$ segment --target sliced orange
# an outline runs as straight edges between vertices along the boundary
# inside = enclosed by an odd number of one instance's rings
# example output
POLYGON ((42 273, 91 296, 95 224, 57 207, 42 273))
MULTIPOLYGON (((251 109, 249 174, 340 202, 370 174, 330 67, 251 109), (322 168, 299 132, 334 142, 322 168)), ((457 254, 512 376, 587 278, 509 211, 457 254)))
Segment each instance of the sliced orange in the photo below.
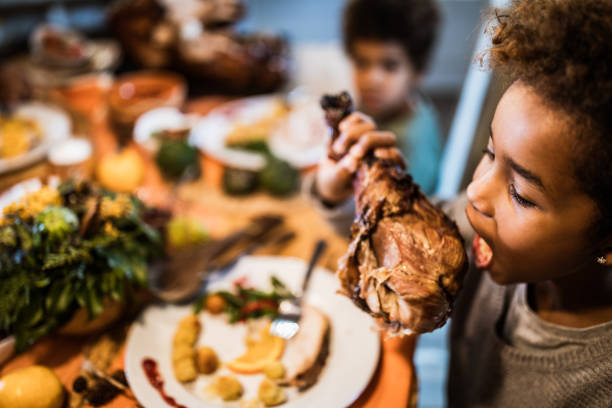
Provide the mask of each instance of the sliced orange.
POLYGON ((272 361, 278 360, 281 356, 284 349, 285 341, 284 339, 272 335, 268 333, 269 324, 260 331, 260 338, 257 340, 247 338, 247 351, 242 355, 226 364, 229 369, 237 373, 246 374, 252 374, 262 372, 265 365, 272 361))

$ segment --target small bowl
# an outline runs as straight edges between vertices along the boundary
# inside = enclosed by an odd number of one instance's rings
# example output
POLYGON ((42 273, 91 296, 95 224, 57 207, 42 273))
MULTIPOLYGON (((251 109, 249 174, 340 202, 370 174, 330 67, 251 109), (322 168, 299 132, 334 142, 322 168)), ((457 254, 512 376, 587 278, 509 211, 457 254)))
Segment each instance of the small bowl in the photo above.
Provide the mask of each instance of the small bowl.
POLYGON ((100 332, 107 328, 119 320, 122 316, 125 310, 125 305, 118 301, 106 297, 103 302, 103 310, 99 316, 89 320, 87 309, 83 308, 78 309, 70 321, 58 329, 59 334, 71 336, 82 336, 100 332))
POLYGON ((90 178, 93 170, 93 165, 92 156, 93 150, 92 145, 88 140, 80 138, 68 138, 51 147, 48 154, 48 160, 52 167, 53 172, 58 174, 63 179, 70 179, 85 180, 90 178))
POLYGON ((131 137, 133 125, 138 117, 146 112, 159 107, 172 107, 179 108, 184 104, 187 91, 186 83, 182 77, 174 73, 159 71, 143 71, 124 75, 118 78, 111 87, 108 97, 108 101, 111 120, 120 137, 120 141, 127 142, 131 137))

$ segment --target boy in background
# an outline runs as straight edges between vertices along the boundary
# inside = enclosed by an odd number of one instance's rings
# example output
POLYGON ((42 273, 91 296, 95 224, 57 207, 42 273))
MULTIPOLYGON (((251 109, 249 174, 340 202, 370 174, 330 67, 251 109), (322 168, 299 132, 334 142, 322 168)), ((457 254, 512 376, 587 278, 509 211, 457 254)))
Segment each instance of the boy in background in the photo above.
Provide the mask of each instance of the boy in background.
POLYGON ((434 193, 438 180, 438 172, 442 146, 442 140, 434 109, 423 97, 418 90, 423 78, 437 35, 440 17, 438 7, 434 0, 349 0, 344 12, 343 27, 344 46, 354 70, 354 83, 360 110, 373 118, 380 129, 392 132, 397 136, 397 144, 407 161, 407 171, 421 187, 424 193, 430 195, 434 193))

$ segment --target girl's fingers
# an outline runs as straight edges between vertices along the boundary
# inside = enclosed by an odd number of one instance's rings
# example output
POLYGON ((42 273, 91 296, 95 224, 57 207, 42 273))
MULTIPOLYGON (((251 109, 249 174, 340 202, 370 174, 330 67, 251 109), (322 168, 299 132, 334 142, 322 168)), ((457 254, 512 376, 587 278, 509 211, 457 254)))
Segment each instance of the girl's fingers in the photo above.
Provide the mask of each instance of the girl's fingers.
MULTIPOLYGON (((350 153, 346 155, 337 163, 336 172, 336 176, 340 179, 350 179, 356 172, 363 158, 369 149, 365 150, 365 154, 358 151, 359 143, 352 148, 350 153)), ((405 169, 405 162, 401 153, 396 147, 379 147, 374 150, 374 155, 380 159, 389 160, 404 169, 405 169)), ((382 133, 389 133, 387 132, 379 132, 382 133)))
POLYGON ((332 151, 337 154, 340 154, 347 151, 352 145, 359 141, 360 138, 367 132, 375 130, 375 125, 370 122, 357 122, 352 125, 345 127, 345 129, 333 144, 332 147, 332 151))
POLYGON ((341 133, 345 132, 347 129, 356 124, 363 123, 369 123, 374 124, 373 119, 366 115, 360 112, 353 112, 348 116, 340 122, 338 128, 341 133))
POLYGON ((339 172, 343 177, 352 177, 357 170, 359 165, 360 159, 355 157, 351 154, 347 154, 338 162, 339 172))
POLYGON ((402 169, 406 170, 406 164, 404 159, 401 153, 398 148, 392 147, 386 148, 378 148, 374 150, 374 156, 378 158, 383 160, 390 161, 401 167, 402 169))
POLYGON ((370 150, 378 148, 391 147, 395 145, 396 141, 396 137, 392 132, 384 131, 369 131, 362 135, 357 143, 352 146, 349 151, 349 155, 354 157, 359 160, 363 158, 370 150))

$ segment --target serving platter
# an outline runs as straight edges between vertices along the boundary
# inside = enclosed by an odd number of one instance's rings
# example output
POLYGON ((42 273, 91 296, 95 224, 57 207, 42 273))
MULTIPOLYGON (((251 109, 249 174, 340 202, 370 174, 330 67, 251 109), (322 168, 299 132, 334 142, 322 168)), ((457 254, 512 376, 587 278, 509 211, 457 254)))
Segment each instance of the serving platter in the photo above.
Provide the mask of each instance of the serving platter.
MULTIPOLYGON (((306 299, 307 303, 318 308, 329 317, 331 326, 330 349, 325 366, 317 382, 305 391, 299 392, 294 388, 287 388, 287 402, 280 406, 289 408, 324 407, 342 407, 350 405, 366 387, 375 371, 379 360, 380 346, 379 334, 372 328, 371 318, 354 307, 348 299, 336 293, 340 286, 331 272, 319 267, 314 272, 306 299)), ((184 385, 176 380, 173 373, 171 358, 172 337, 180 320, 193 311, 191 306, 157 304, 147 308, 131 328, 127 343, 125 362, 126 376, 135 395, 142 405, 149 407, 161 407, 168 406, 157 391, 150 383, 143 369, 143 361, 149 357, 157 361, 159 371, 164 380, 164 391, 184 407, 241 407, 256 397, 258 384, 264 379, 263 374, 234 374, 244 386, 245 392, 242 400, 229 403, 210 397, 205 390, 215 376, 231 373, 225 366, 212 376, 201 375, 192 384, 184 385)), ((229 274, 209 285, 210 290, 229 289, 236 280, 245 277, 253 287, 265 290, 269 289, 270 276, 274 275, 294 292, 299 288, 306 265, 303 260, 292 258, 252 256, 242 258, 229 274)), ((202 311, 199 316, 203 328, 197 345, 207 345, 215 349, 221 361, 225 362, 242 354, 247 327, 244 323, 229 325, 224 317, 214 316, 202 311)))

